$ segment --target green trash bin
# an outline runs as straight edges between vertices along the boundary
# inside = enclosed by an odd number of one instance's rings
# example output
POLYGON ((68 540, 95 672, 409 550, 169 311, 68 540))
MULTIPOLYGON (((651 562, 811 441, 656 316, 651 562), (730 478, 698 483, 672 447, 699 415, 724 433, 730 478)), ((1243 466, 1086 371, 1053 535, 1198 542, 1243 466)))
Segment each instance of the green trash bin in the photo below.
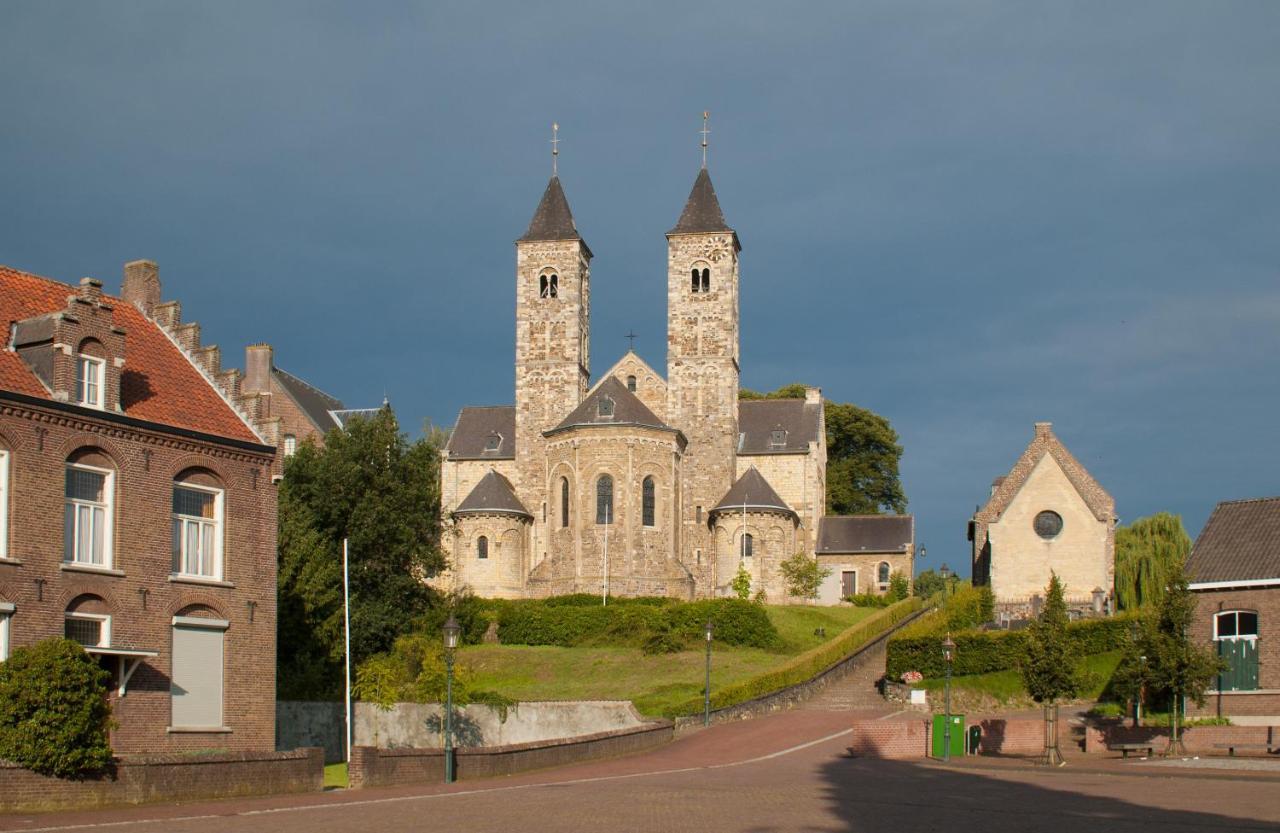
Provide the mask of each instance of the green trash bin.
MULTIPOLYGON (((950 716, 950 757, 963 757, 965 748, 965 721, 963 715, 954 714, 950 716)), ((931 753, 933 757, 941 759, 944 755, 944 741, 947 716, 942 714, 935 714, 933 718, 931 736, 931 753)))

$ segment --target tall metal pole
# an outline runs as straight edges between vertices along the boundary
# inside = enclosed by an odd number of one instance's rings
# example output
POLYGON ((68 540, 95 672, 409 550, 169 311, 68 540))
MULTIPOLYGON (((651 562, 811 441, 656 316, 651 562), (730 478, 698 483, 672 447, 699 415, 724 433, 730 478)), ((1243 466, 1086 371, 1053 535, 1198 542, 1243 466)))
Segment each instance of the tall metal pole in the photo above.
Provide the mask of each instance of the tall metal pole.
POLYGON ((349 568, 348 539, 344 538, 343 543, 343 583, 344 605, 344 645, 345 667, 345 704, 344 721, 346 725, 346 762, 350 762, 352 743, 351 665, 350 650, 350 622, 349 599, 349 568))
POLYGON ((943 757, 943 761, 949 761, 951 746, 950 740, 951 732, 951 706, 950 695, 952 664, 948 657, 944 688, 944 703, 945 717, 943 738, 944 742, 943 757))
POLYGON ((609 565, 608 552, 608 534, 610 522, 610 512, 611 506, 606 503, 605 510, 605 523, 603 557, 602 606, 607 606, 608 588, 609 579, 608 576, 609 565))
POLYGON ((706 627, 706 660, 705 677, 704 700, 704 727, 710 725, 710 693, 711 659, 712 635, 710 620, 706 627))
POLYGON ((453 746, 452 693, 454 654, 453 649, 446 649, 446 698, 445 721, 445 744, 444 748, 445 766, 445 783, 453 783, 455 779, 453 746))

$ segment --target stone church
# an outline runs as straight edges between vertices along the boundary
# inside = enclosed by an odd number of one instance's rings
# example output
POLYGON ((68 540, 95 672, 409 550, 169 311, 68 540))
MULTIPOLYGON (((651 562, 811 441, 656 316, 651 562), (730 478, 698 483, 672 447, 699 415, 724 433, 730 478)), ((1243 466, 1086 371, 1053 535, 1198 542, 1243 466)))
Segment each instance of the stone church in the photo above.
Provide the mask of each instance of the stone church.
POLYGON ((552 176, 525 234, 516 241, 515 405, 462 408, 442 457, 443 538, 451 569, 437 583, 491 597, 539 597, 577 592, 705 598, 725 594, 741 563, 772 602, 787 598, 779 564, 799 551, 815 555, 825 503, 826 446, 822 396, 815 387, 801 400, 739 401, 740 239, 725 221, 705 164, 674 227, 667 234, 667 368, 663 375, 630 350, 592 383, 590 357, 591 250, 578 231, 559 178, 552 176))

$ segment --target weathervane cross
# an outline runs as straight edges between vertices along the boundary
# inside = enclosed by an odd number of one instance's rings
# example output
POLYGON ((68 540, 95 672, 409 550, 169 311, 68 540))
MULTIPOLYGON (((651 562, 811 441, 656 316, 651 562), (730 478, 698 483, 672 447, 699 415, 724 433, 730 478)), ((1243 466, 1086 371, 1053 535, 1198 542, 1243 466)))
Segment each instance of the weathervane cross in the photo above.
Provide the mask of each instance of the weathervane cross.
POLYGON ((708 126, 709 116, 709 111, 704 110, 703 117, 703 127, 700 132, 702 136, 701 144, 702 154, 702 168, 705 169, 707 165, 708 134, 711 132, 708 126))
POLYGON ((552 129, 553 133, 553 137, 550 143, 552 147, 553 167, 553 176, 558 174, 558 141, 558 123, 553 121, 552 129))

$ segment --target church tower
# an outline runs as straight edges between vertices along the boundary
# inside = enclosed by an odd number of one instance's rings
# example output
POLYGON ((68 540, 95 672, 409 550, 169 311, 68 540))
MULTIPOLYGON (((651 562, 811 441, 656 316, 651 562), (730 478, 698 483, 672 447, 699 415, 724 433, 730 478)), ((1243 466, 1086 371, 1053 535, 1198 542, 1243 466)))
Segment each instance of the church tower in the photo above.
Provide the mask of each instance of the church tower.
POLYGON ((547 551, 546 518, 547 485, 545 442, 541 432, 554 427, 581 401, 587 391, 589 376, 590 249, 579 235, 558 176, 553 174, 525 234, 516 241, 517 266, 516 273, 515 440, 518 496, 535 518, 530 545, 530 565, 537 565, 547 551))
POLYGON ((715 549, 709 512, 729 490, 735 479, 735 456, 738 421, 739 360, 739 254, 741 247, 735 231, 726 224, 707 170, 704 162, 677 224, 667 233, 668 247, 668 422, 682 431, 689 441, 682 461, 682 484, 680 500, 680 559, 695 576, 701 595, 726 585, 732 577, 715 575, 715 549))

